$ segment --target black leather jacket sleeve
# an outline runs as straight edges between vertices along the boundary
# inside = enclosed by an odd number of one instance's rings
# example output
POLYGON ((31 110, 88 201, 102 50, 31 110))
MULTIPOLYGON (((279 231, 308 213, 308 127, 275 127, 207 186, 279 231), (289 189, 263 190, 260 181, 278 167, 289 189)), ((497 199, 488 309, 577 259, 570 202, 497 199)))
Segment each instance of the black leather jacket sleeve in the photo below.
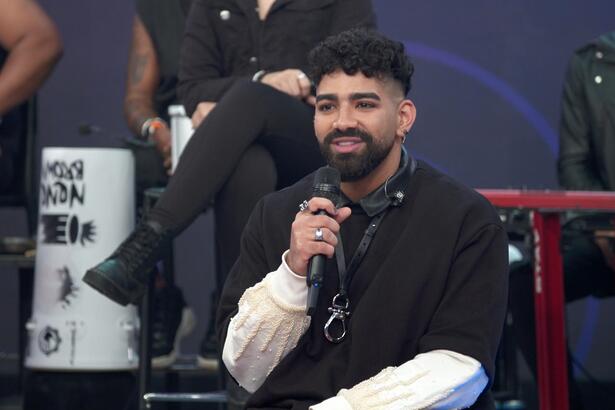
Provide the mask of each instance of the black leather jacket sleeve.
POLYGON ((585 84, 588 80, 584 74, 583 62, 579 55, 574 54, 569 64, 564 85, 562 104, 562 110, 560 126, 560 141, 558 165, 558 176, 560 185, 565 189, 576 190, 602 190, 606 189, 600 177, 595 156, 595 149, 592 145, 592 129, 589 109, 588 97, 585 92, 585 84))

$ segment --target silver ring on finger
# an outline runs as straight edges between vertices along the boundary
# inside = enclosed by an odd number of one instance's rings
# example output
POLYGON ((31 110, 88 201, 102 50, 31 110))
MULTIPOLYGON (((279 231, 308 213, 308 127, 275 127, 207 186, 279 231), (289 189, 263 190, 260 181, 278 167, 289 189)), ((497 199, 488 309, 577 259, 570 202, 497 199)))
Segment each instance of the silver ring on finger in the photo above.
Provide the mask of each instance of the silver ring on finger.
POLYGON ((302 72, 298 74, 297 77, 300 80, 304 78, 306 78, 306 74, 302 72))
POLYGON ((314 237, 315 241, 323 241, 324 239, 324 234, 322 228, 321 229, 320 227, 315 229, 314 237))
POLYGON ((304 212, 304 211, 308 210, 309 206, 308 202, 309 201, 305 200, 299 204, 299 208, 300 212, 304 212))

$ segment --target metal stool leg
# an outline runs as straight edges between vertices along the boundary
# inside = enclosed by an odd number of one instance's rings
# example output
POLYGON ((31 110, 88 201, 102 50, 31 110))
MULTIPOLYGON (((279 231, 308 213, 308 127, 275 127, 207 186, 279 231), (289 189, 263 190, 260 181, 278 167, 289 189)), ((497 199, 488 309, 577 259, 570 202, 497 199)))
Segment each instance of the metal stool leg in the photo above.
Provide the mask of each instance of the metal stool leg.
POLYGON ((150 391, 151 383, 151 338, 152 334, 151 325, 153 310, 153 289, 154 275, 149 275, 149 282, 146 291, 141 303, 140 338, 139 365, 139 410, 150 409, 149 403, 144 399, 144 395, 150 391))
MULTIPOLYGON (((139 410, 151 409, 152 403, 157 402, 176 403, 227 403, 226 391, 218 391, 206 393, 161 393, 151 392, 151 346, 154 299, 155 275, 150 273, 146 292, 141 302, 141 315, 139 365, 138 377, 139 381, 139 410)), ((165 278, 170 284, 174 284, 173 265, 173 253, 171 248, 165 254, 163 262, 165 278)), ((162 189, 150 189, 145 192, 144 208, 145 215, 153 206, 162 192, 162 189)), ((179 383, 178 376, 174 374, 167 377, 167 381, 176 389, 179 383)))
POLYGON ((19 324, 18 322, 19 330, 19 380, 18 384, 19 392, 23 392, 25 381, 24 382, 25 375, 24 371, 26 350, 29 338, 26 328, 26 324, 31 316, 32 310, 32 306, 34 279, 34 269, 31 267, 19 268, 19 324))

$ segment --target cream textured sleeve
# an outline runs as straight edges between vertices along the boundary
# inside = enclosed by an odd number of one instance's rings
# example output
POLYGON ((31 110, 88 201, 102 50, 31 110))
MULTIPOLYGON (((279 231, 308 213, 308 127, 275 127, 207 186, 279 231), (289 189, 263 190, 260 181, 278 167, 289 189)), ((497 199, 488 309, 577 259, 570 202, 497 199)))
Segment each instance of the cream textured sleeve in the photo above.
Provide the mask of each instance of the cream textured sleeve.
POLYGON ((309 327, 310 319, 306 314, 307 287, 305 277, 294 274, 285 263, 286 252, 282 257, 282 263, 276 271, 271 272, 260 282, 245 291, 238 303, 238 312, 230 321, 222 356, 223 361, 230 373, 240 385, 250 392, 254 392, 261 385, 272 370, 297 344, 299 339, 309 327))
POLYGON ((480 363, 469 356, 446 350, 437 350, 419 355, 398 367, 390 367, 383 370, 375 376, 360 383, 349 389, 341 389, 338 395, 310 408, 314 410, 352 410, 375 409, 382 410, 405 409, 409 410, 428 409, 437 409, 442 410, 467 408, 474 403, 487 384, 488 379, 480 363))

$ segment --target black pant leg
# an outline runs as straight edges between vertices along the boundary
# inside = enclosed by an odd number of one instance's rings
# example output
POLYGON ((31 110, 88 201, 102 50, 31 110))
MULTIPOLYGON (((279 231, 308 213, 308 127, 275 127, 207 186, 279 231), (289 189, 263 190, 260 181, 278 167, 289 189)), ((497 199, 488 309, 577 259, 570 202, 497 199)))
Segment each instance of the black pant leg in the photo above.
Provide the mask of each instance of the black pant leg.
POLYGON ((231 175, 245 150, 255 142, 262 144, 271 154, 274 159, 280 180, 289 178, 284 174, 289 172, 291 179, 315 169, 322 163, 313 129, 313 107, 265 85, 242 81, 229 90, 199 127, 187 145, 174 175, 170 180, 166 190, 150 214, 150 218, 177 232, 185 228, 202 210, 208 206, 231 175))
POLYGON ((513 318, 513 332, 514 338, 526 361, 531 370, 535 375, 536 369, 536 340, 535 331, 533 281, 533 268, 530 260, 527 260, 514 264, 510 267, 509 290, 509 309, 513 318))
POLYGON ((215 206, 216 270, 216 285, 218 297, 227 275, 239 254, 239 247, 241 234, 256 203, 265 195, 275 190, 277 183, 277 172, 271 155, 261 144, 252 144, 244 153, 240 159, 233 173, 216 197, 215 206))
POLYGON ((607 264, 602 252, 595 242, 592 234, 573 232, 564 232, 562 236, 562 253, 564 270, 565 296, 566 302, 571 302, 591 295, 597 297, 615 296, 615 273, 607 264))

